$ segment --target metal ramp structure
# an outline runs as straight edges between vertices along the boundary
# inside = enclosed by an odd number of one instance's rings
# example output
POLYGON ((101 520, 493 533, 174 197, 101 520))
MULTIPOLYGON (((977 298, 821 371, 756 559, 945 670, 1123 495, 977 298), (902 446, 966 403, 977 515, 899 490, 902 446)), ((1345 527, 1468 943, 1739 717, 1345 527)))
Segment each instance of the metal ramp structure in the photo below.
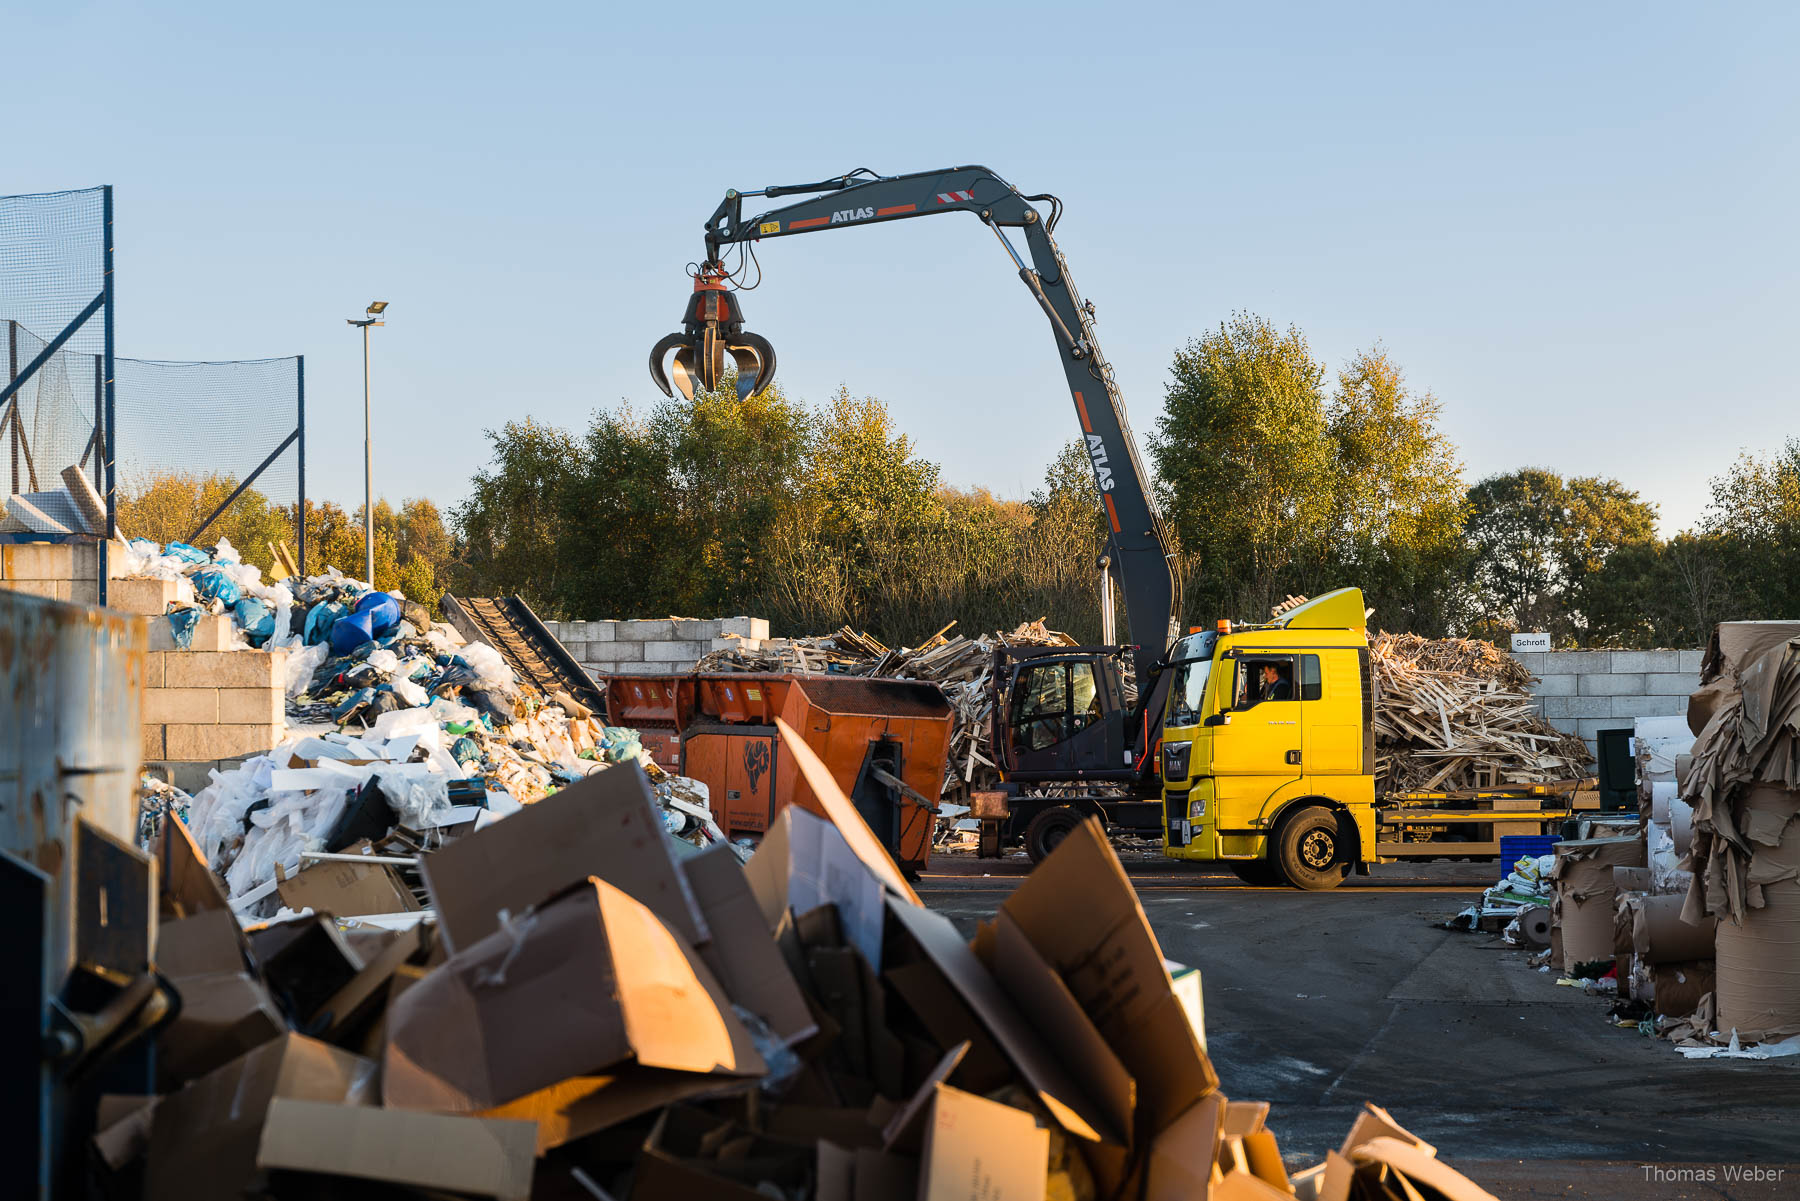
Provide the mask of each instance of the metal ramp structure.
POLYGON ((523 682, 548 698, 561 691, 602 716, 605 711, 604 693, 539 619, 524 599, 518 596, 489 598, 459 598, 446 593, 440 598, 440 606, 450 624, 467 640, 485 642, 494 647, 523 682))

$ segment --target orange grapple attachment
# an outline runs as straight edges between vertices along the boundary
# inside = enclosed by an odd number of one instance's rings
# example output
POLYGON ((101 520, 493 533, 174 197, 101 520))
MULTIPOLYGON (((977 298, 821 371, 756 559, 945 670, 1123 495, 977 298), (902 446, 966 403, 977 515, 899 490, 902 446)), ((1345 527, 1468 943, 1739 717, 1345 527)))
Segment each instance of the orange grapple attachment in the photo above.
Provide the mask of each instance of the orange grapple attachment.
POLYGON ((724 377, 724 356, 729 353, 737 369, 736 388, 741 401, 764 391, 774 379, 776 359, 772 347, 764 337, 742 330, 743 318, 736 294, 728 290, 722 272, 704 270, 694 278, 694 291, 683 315, 683 332, 664 337, 651 351, 649 363, 652 379, 666 395, 673 395, 670 374, 665 373, 662 360, 673 349, 673 387, 690 401, 697 390, 714 390, 724 377))

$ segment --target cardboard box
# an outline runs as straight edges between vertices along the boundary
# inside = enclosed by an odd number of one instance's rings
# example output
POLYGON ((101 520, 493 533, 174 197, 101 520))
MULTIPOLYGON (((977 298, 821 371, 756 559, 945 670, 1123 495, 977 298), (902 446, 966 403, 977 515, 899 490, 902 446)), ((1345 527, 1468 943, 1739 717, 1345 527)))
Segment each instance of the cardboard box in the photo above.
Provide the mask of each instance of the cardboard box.
POLYGON ((1045 1197, 1049 1132, 1038 1128, 1031 1114, 939 1083, 935 1090, 921 1158, 919 1201, 1041 1201, 1045 1197))
POLYGON ((248 971, 247 952, 248 946, 237 918, 229 909, 209 909, 197 912, 192 916, 160 924, 157 929, 154 956, 155 967, 165 975, 172 978, 223 972, 234 973, 248 971))
POLYGON ((790 1045, 804 1041, 819 1030, 806 1000, 763 918, 745 873, 731 847, 718 846, 684 860, 681 866, 711 938, 696 949, 731 1001, 762 1018, 779 1038, 790 1045))
POLYGON ((1064 1130, 1087 1141, 1123 1144, 1127 1131, 1114 1130, 1104 1108, 1086 1095, 1072 1077, 1059 1052, 1048 1045, 1041 1034, 983 966, 946 917, 889 896, 889 912, 976 1015, 1064 1130))
POLYGON ((696 1074, 717 1084, 759 1076, 766 1068, 722 990, 692 948, 645 905, 604 881, 590 878, 467 947, 401 995, 390 1014, 382 1094, 387 1105, 458 1113, 489 1110, 578 1077, 599 1077, 624 1064, 696 1074))
POLYGON ((535 1163, 536 1133, 533 1123, 378 1108, 276 1096, 269 1105, 256 1152, 256 1167, 369 1180, 513 1201, 529 1197, 535 1163))
POLYGON ((421 858, 420 868, 438 915, 439 930, 452 954, 499 930, 502 909, 516 915, 589 876, 596 876, 638 900, 693 947, 710 936, 699 914, 686 877, 675 860, 643 770, 635 764, 622 764, 588 776, 507 818, 421 858))
POLYGON ((378 863, 361 864, 338 861, 317 861, 303 870, 278 881, 277 892, 286 908, 298 911, 310 908, 316 913, 342 917, 418 911, 421 906, 390 865, 378 863))
POLYGON ((211 870, 185 824, 178 820, 164 821, 157 857, 161 890, 160 917, 167 922, 210 910, 230 911, 228 896, 222 881, 211 870))
POLYGON ((1141 1127, 1158 1133, 1217 1087, 1218 1081, 1185 1007, 1177 996, 1155 936, 1120 863, 1096 822, 1090 820, 1073 830, 1002 905, 1001 910, 1066 983, 1070 992, 1136 1083, 1141 1127))
POLYGON ((682 1106, 672 1106, 661 1115, 639 1154, 630 1195, 631 1201, 764 1201, 771 1196, 799 1195, 807 1191, 818 1154, 813 1145, 792 1144, 766 1138, 707 1112, 682 1106))
POLYGON ((239 1058, 174 1093, 160 1099, 155 1108, 146 1173, 146 1201, 240 1201, 257 1177, 256 1157, 264 1118, 275 1097, 364 1105, 370 1100, 376 1067, 371 1061, 291 1032, 239 1058))
POLYGON ((765 921, 772 929, 785 913, 807 914, 825 905, 835 906, 847 939, 873 968, 881 965, 886 887, 856 854, 837 826, 799 807, 790 804, 776 817, 744 872, 765 921))
POLYGON ((206 1075, 252 1050, 283 1035, 288 1027, 286 1018, 263 983, 244 971, 211 973, 171 979, 183 1005, 177 1018, 159 1034, 157 1042, 157 1070, 161 1087, 168 1088, 206 1075))

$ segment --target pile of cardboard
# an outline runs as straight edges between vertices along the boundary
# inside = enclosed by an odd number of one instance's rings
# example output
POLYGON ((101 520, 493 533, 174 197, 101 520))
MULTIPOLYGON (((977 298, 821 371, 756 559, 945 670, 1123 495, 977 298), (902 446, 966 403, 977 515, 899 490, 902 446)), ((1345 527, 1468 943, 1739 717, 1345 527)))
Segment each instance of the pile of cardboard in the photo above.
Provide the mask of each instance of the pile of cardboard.
POLYGON ((171 830, 157 961, 183 997, 179 1015, 158 1037, 164 1076, 156 1096, 104 1098, 93 1153, 108 1196, 151 1198, 409 1196, 791 1199, 922 1198, 926 1201, 1142 1198, 1453 1198, 1489 1197, 1372 1106, 1324 1163, 1290 1177, 1262 1104, 1225 1100, 1205 1051, 1197 973, 1169 969, 1123 871, 1094 825, 1073 833, 967 942, 946 918, 925 909, 804 741, 779 727, 812 793, 812 804, 788 806, 746 867, 724 847, 693 855, 663 834, 644 776, 630 765, 595 775, 421 860, 436 920, 347 932, 327 916, 240 928, 177 825, 171 830))
POLYGON ((991 736, 993 651, 1000 646, 1073 646, 1079 643, 1068 634, 1049 629, 1041 619, 1022 623, 1009 632, 997 631, 990 637, 948 636, 955 623, 943 628, 916 648, 890 649, 871 636, 845 627, 832 635, 817 638, 764 640, 756 650, 720 650, 701 659, 695 670, 700 673, 736 671, 803 673, 819 672, 929 681, 940 686, 955 710, 941 799, 955 804, 966 800, 969 793, 997 788, 1000 777, 990 747, 991 736))
POLYGON ((1695 736, 1691 762, 1681 766, 1680 800, 1692 806, 1691 883, 1683 916, 1694 925, 1716 917, 1716 1031, 1735 1030, 1743 1041, 1770 1040, 1800 1033, 1800 622, 1737 622, 1718 625, 1703 663, 1701 685, 1689 704, 1688 723, 1695 736))
POLYGON ((1515 784, 1543 784, 1588 776, 1591 757, 1581 738, 1555 730, 1538 717, 1528 686, 1534 678, 1518 661, 1485 641, 1460 638, 1430 640, 1414 635, 1377 634, 1370 642, 1376 695, 1377 793, 1408 791, 1452 791, 1515 784))

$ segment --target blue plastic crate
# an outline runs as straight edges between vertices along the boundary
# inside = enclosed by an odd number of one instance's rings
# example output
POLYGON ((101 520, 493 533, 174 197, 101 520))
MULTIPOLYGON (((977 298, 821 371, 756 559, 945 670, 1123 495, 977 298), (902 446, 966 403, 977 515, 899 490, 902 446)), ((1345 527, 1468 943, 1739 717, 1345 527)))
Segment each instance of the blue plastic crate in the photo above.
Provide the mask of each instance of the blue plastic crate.
POLYGON ((1518 859, 1528 856, 1536 857, 1552 853, 1554 845, 1561 841, 1561 837, 1556 835, 1503 835, 1500 839, 1500 862, 1509 870, 1518 859))

